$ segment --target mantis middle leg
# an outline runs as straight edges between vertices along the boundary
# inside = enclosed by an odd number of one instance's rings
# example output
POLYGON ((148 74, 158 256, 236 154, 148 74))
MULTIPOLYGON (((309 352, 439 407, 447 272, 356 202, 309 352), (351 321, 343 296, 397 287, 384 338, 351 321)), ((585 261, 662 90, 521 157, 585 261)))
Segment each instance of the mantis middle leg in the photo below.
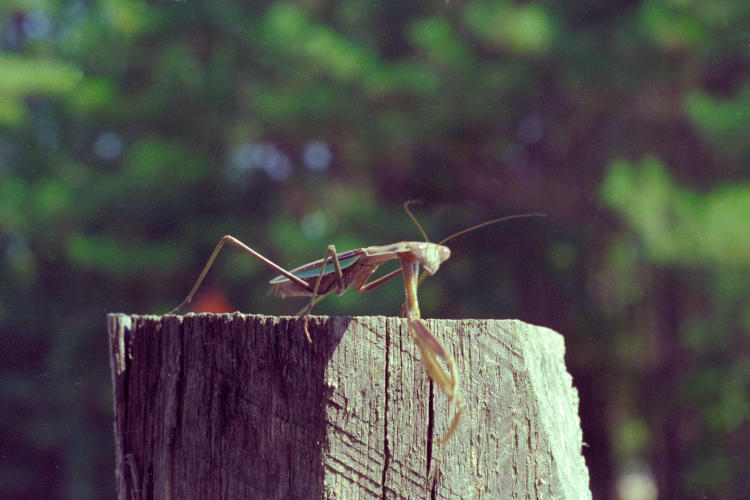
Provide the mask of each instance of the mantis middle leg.
POLYGON ((344 287, 343 275, 337 255, 335 245, 329 245, 322 263, 319 273, 312 291, 312 296, 305 313, 303 327, 308 342, 313 343, 308 329, 309 317, 312 308, 316 301, 317 294, 322 280, 325 273, 325 269, 330 257, 334 263, 335 272, 336 286, 338 290, 343 291, 344 287))

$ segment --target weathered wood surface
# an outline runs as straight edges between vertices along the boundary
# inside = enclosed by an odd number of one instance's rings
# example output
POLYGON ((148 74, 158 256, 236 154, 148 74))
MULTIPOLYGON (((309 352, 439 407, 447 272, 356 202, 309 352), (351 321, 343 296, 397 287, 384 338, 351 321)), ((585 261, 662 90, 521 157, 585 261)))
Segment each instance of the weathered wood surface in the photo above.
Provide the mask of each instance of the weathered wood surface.
POLYGON ((299 499, 440 498, 518 498, 579 500, 589 498, 588 472, 581 454, 582 439, 577 411, 579 397, 565 368, 563 338, 553 331, 511 320, 427 320, 435 335, 452 351, 458 365, 467 409, 455 436, 443 447, 433 442, 446 431, 450 417, 444 395, 428 381, 404 319, 380 317, 311 317, 312 346, 305 339, 300 318, 234 314, 153 317, 109 314, 108 323, 115 404, 116 477, 119 499, 236 499, 259 498, 299 499))

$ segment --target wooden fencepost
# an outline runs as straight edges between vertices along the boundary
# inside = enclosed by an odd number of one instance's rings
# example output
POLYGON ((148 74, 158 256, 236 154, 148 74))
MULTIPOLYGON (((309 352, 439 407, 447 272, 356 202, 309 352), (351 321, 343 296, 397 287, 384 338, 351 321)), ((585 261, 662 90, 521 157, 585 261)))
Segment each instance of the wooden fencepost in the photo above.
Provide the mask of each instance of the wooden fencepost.
POLYGON ((426 320, 432 331, 454 355, 461 378, 462 392, 467 408, 456 433, 445 445, 436 444, 452 418, 444 395, 428 380, 404 319, 388 317, 311 317, 312 345, 305 340, 300 318, 238 314, 169 316, 107 315, 115 410, 116 478, 118 499, 367 499, 470 498, 589 499, 588 472, 583 459, 577 393, 564 366, 564 344, 561 334, 514 320, 426 320))

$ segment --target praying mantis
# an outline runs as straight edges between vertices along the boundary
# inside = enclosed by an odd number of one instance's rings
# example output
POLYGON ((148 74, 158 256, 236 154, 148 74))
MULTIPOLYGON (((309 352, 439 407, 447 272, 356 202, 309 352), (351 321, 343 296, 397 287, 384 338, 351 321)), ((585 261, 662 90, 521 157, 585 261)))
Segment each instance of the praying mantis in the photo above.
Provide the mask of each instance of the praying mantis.
POLYGON ((436 243, 430 242, 423 228, 408 207, 414 200, 404 203, 404 209, 424 237, 425 241, 403 241, 385 245, 364 247, 338 253, 334 245, 329 245, 323 258, 288 271, 262 255, 231 235, 225 235, 219 241, 186 298, 168 314, 174 314, 190 303, 224 244, 229 243, 254 257, 279 274, 270 281, 270 292, 282 298, 290 296, 311 296, 310 300, 305 310, 303 328, 308 341, 312 342, 308 327, 309 316, 313 306, 330 293, 341 295, 353 286, 358 292, 370 291, 403 273, 405 300, 402 312, 407 320, 410 334, 420 350, 424 367, 429 377, 438 384, 448 400, 450 406, 455 409, 449 429, 439 443, 445 443, 455 432, 465 407, 460 394, 459 376, 453 357, 434 336, 421 316, 417 293, 418 287, 426 276, 435 274, 439 268, 450 256, 450 249, 442 244, 458 236, 488 225, 517 218, 543 216, 545 214, 533 213, 507 216, 486 221, 453 234, 436 243), (380 265, 396 258, 401 263, 398 269, 376 279, 368 281, 380 265), (419 265, 427 272, 419 279, 419 265), (446 371, 440 360, 448 367, 446 371))

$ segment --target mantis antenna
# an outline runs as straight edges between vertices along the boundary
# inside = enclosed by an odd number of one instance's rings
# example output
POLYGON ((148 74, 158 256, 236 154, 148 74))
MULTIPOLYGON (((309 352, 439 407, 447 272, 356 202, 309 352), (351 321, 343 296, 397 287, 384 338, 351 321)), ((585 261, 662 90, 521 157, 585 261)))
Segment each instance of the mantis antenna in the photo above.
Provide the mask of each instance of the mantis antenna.
POLYGON ((445 238, 438 243, 442 244, 448 241, 464 234, 472 231, 492 224, 510 220, 514 219, 530 217, 547 217, 547 215, 542 213, 529 213, 525 214, 519 214, 508 216, 498 218, 490 220, 484 222, 459 231, 445 238))
MULTIPOLYGON (((492 219, 456 232, 441 240, 438 244, 442 244, 457 237, 480 228, 493 224, 514 219, 530 217, 547 217, 547 215, 542 213, 527 213, 525 214, 519 214, 492 219)), ((420 204, 424 202, 419 199, 413 199, 405 202, 403 206, 406 213, 416 226, 426 242, 431 242, 430 241, 423 227, 409 208, 409 205, 414 204, 420 204)))
MULTIPOLYGON (((501 222, 515 219, 531 217, 547 217, 547 215, 543 213, 527 213, 525 214, 519 214, 501 217, 489 220, 464 229, 452 234, 441 240, 438 244, 443 244, 457 237, 483 227, 501 222)), ((409 209, 408 205, 412 203, 421 203, 421 200, 410 200, 404 203, 404 208, 408 215, 418 228, 420 232, 424 237, 426 242, 430 242, 423 228, 416 218, 409 209)), ((418 285, 421 285, 428 275, 426 272, 419 277, 418 285)))
POLYGON ((414 203, 419 204, 423 203, 423 200, 414 199, 413 200, 409 200, 404 203, 403 207, 406 212, 408 216, 414 223, 424 238, 426 242, 429 242, 429 239, 421 224, 416 218, 408 207, 409 205, 414 203))

